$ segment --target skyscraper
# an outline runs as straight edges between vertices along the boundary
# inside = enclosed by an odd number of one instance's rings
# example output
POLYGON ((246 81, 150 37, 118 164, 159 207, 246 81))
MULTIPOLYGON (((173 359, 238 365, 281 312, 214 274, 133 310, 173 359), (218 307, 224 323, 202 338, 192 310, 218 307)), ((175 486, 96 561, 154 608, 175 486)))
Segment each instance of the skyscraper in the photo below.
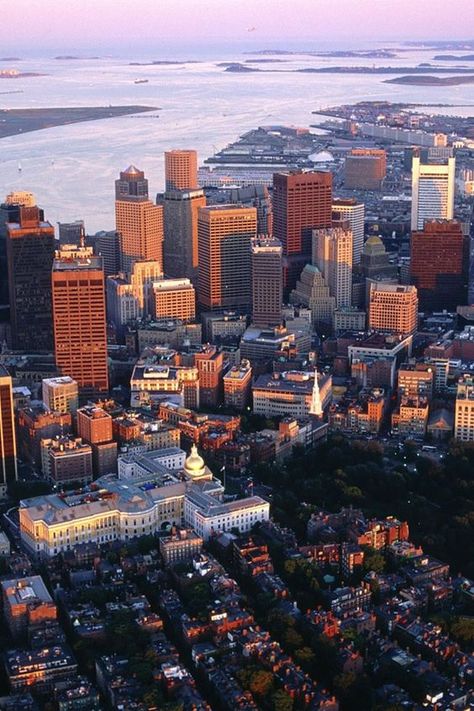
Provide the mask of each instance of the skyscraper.
POLYGON ((412 334, 416 331, 418 316, 418 302, 416 286, 379 283, 370 285, 369 304, 369 328, 387 333, 406 335, 412 334))
POLYGON ((332 207, 333 213, 333 219, 340 220, 347 220, 350 224, 353 240, 353 266, 357 266, 360 262, 364 244, 364 231, 365 205, 359 202, 354 198, 348 199, 334 199, 332 207))
POLYGON ((451 157, 444 163, 422 164, 419 156, 414 156, 412 164, 412 197, 411 230, 423 230, 425 220, 438 219, 453 219, 454 206, 455 174, 455 158, 451 157))
POLYGON ((190 191, 199 189, 197 173, 197 152, 194 150, 184 150, 176 149, 165 152, 165 175, 166 191, 190 191))
POLYGON ((96 396, 108 392, 108 370, 104 278, 102 259, 92 254, 92 249, 81 246, 73 252, 58 251, 53 266, 52 281, 55 357, 57 365, 63 375, 72 377, 78 384, 80 394, 83 398, 96 396))
POLYGON ((12 379, 5 367, 0 364, 0 499, 6 495, 8 484, 17 479, 16 447, 15 424, 15 420, 13 406, 12 383, 12 379))
POLYGON ((281 322, 282 292, 282 247, 279 240, 261 236, 252 240, 251 256, 252 276, 252 324, 259 326, 278 326, 281 322))
POLYGON ((474 441, 474 378, 469 374, 464 374, 458 381, 456 398, 455 403, 455 413, 454 438, 459 441, 470 442, 474 441))
POLYGON ((457 306, 467 303, 467 276, 469 256, 468 238, 464 236, 461 224, 454 220, 425 220, 424 229, 412 232, 411 239, 410 273, 412 282, 417 287, 420 307, 421 310, 439 310, 446 309, 455 311, 457 306))
POLYGON ((53 337, 51 301, 51 270, 55 248, 54 227, 48 222, 42 221, 39 208, 35 207, 19 207, 18 222, 7 222, 7 257, 12 344, 14 349, 30 351, 52 351, 53 337))
POLYGON ((287 292, 294 287, 303 267, 311 258, 311 237, 313 229, 331 226, 332 204, 332 174, 322 172, 292 172, 273 174, 273 223, 274 235, 283 245, 283 261, 284 287, 287 292))
POLYGON ((344 185, 346 189, 373 190, 380 190, 386 175, 386 151, 382 149, 352 149, 345 161, 344 185))
MULTIPOLYGON (((9 295, 7 255, 7 223, 19 223, 19 217, 20 207, 34 207, 36 203, 35 199, 32 193, 23 191, 15 191, 7 195, 4 202, 0 206, 0 274, 4 277, 0 279, 0 321, 8 320, 9 312, 9 295)), ((40 220, 44 219, 43 211, 40 211, 40 220)))
POLYGON ((187 277, 197 286, 198 256, 198 236, 197 232, 198 210, 206 205, 206 198, 202 190, 195 190, 178 190, 168 191, 158 198, 158 204, 162 205, 164 213, 164 269, 166 276, 173 278, 187 277))
POLYGON ((64 223, 58 222, 59 241, 61 245, 66 244, 75 245, 79 245, 84 232, 84 220, 77 220, 70 223, 64 223))
POLYGON ((210 311, 214 310, 233 309, 242 312, 249 312, 251 303, 251 241, 256 235, 256 227, 257 221, 255 208, 245 208, 226 205, 199 208, 198 219, 199 271, 198 288, 198 300, 202 309, 210 311))
POLYGON ((153 316, 157 319, 177 319, 187 322, 195 320, 196 302, 196 297, 195 290, 190 280, 186 278, 181 279, 166 279, 158 280, 153 283, 153 316))
POLYGON ((116 218, 116 228, 120 235, 121 270, 130 273, 134 262, 138 260, 154 260, 163 266, 163 206, 155 205, 148 197, 148 182, 145 178, 144 173, 131 165, 126 171, 120 173, 120 178, 115 182, 116 194, 115 210, 116 218))
POLYGON ((326 229, 314 230, 313 235, 313 264, 319 268, 330 291, 330 295, 334 297, 337 308, 351 305, 352 279, 352 233, 349 222, 345 221, 334 227, 326 229))

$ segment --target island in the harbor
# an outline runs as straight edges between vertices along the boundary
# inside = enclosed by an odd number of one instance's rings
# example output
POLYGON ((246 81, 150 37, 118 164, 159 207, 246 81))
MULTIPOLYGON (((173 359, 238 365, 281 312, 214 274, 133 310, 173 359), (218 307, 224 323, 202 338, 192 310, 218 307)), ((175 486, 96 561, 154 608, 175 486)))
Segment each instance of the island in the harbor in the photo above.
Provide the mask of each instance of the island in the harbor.
POLYGON ((56 60, 65 61, 90 60, 97 60, 101 58, 98 56, 85 57, 81 56, 71 55, 59 55, 53 58, 56 60))
POLYGON ((129 62, 129 66, 163 66, 174 65, 193 64, 200 63, 199 60, 155 60, 148 62, 129 62))
POLYGON ((345 50, 323 51, 307 51, 275 49, 264 49, 251 52, 246 52, 243 54, 264 55, 284 55, 294 56, 292 55, 319 57, 348 58, 367 58, 371 59, 378 58, 394 58, 398 55, 392 50, 383 49, 367 50, 345 50))
POLYGON ((474 61, 474 54, 460 55, 444 54, 446 55, 435 55, 432 60, 441 61, 474 61))
POLYGON ((225 67, 224 71, 234 73, 248 73, 260 72, 263 71, 257 68, 249 66, 245 64, 237 63, 220 63, 216 66, 225 67))
POLYGON ((16 79, 21 78, 32 77, 47 76, 46 74, 37 72, 21 72, 15 69, 5 69, 0 71, 0 79, 16 79))
POLYGON ((408 75, 384 80, 384 83, 390 83, 408 85, 431 86, 456 86, 458 85, 474 83, 474 74, 472 75, 455 76, 445 77, 439 77, 431 75, 416 75, 418 76, 408 75))
POLYGON ((0 110, 0 138, 6 137, 58 126, 135 114, 157 110, 158 107, 137 105, 123 106, 91 107, 20 109, 6 109, 0 110))

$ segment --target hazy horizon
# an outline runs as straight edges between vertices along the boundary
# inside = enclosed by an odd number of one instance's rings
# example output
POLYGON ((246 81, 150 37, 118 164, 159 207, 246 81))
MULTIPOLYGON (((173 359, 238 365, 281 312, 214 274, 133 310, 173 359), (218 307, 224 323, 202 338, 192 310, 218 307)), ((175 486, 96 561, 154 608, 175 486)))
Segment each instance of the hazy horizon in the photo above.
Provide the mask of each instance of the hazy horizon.
POLYGON ((179 49, 197 52, 211 45, 231 45, 265 48, 271 43, 319 47, 327 45, 355 46, 359 44, 416 40, 422 41, 467 40, 465 28, 474 26, 474 4, 469 0, 452 0, 449 6, 449 22, 446 17, 447 5, 437 0, 354 0, 295 0, 290 4, 285 0, 162 0, 137 0, 132 4, 115 0, 17 0, 8 9, 8 36, 2 38, 2 52, 37 56, 43 52, 93 52, 97 54, 142 52, 179 49))

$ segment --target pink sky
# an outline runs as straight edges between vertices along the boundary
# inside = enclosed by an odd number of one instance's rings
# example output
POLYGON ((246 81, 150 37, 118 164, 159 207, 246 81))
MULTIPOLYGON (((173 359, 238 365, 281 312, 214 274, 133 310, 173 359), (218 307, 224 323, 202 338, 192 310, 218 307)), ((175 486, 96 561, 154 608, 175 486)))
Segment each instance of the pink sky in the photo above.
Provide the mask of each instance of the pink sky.
POLYGON ((334 0, 11 0, 4 12, 2 45, 16 46, 19 51, 29 45, 33 48, 71 45, 71 49, 82 45, 111 47, 123 42, 124 48, 140 39, 144 41, 182 38, 184 44, 188 41, 196 44, 207 39, 251 40, 255 42, 274 39, 291 41, 299 38, 319 42, 330 40, 350 41, 406 38, 469 39, 474 33, 474 0, 334 0), (252 27, 257 28, 252 32, 247 31, 252 27))

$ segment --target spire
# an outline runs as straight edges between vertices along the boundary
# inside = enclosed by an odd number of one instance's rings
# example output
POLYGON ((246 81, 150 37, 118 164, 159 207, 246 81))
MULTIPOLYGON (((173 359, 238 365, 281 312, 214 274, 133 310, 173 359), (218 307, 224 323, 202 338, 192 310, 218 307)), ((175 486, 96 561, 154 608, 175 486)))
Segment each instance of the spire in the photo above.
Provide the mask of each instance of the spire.
POLYGON ((314 383, 309 414, 319 417, 321 417, 323 413, 319 389, 318 378, 318 374, 315 368, 314 377, 314 383))

